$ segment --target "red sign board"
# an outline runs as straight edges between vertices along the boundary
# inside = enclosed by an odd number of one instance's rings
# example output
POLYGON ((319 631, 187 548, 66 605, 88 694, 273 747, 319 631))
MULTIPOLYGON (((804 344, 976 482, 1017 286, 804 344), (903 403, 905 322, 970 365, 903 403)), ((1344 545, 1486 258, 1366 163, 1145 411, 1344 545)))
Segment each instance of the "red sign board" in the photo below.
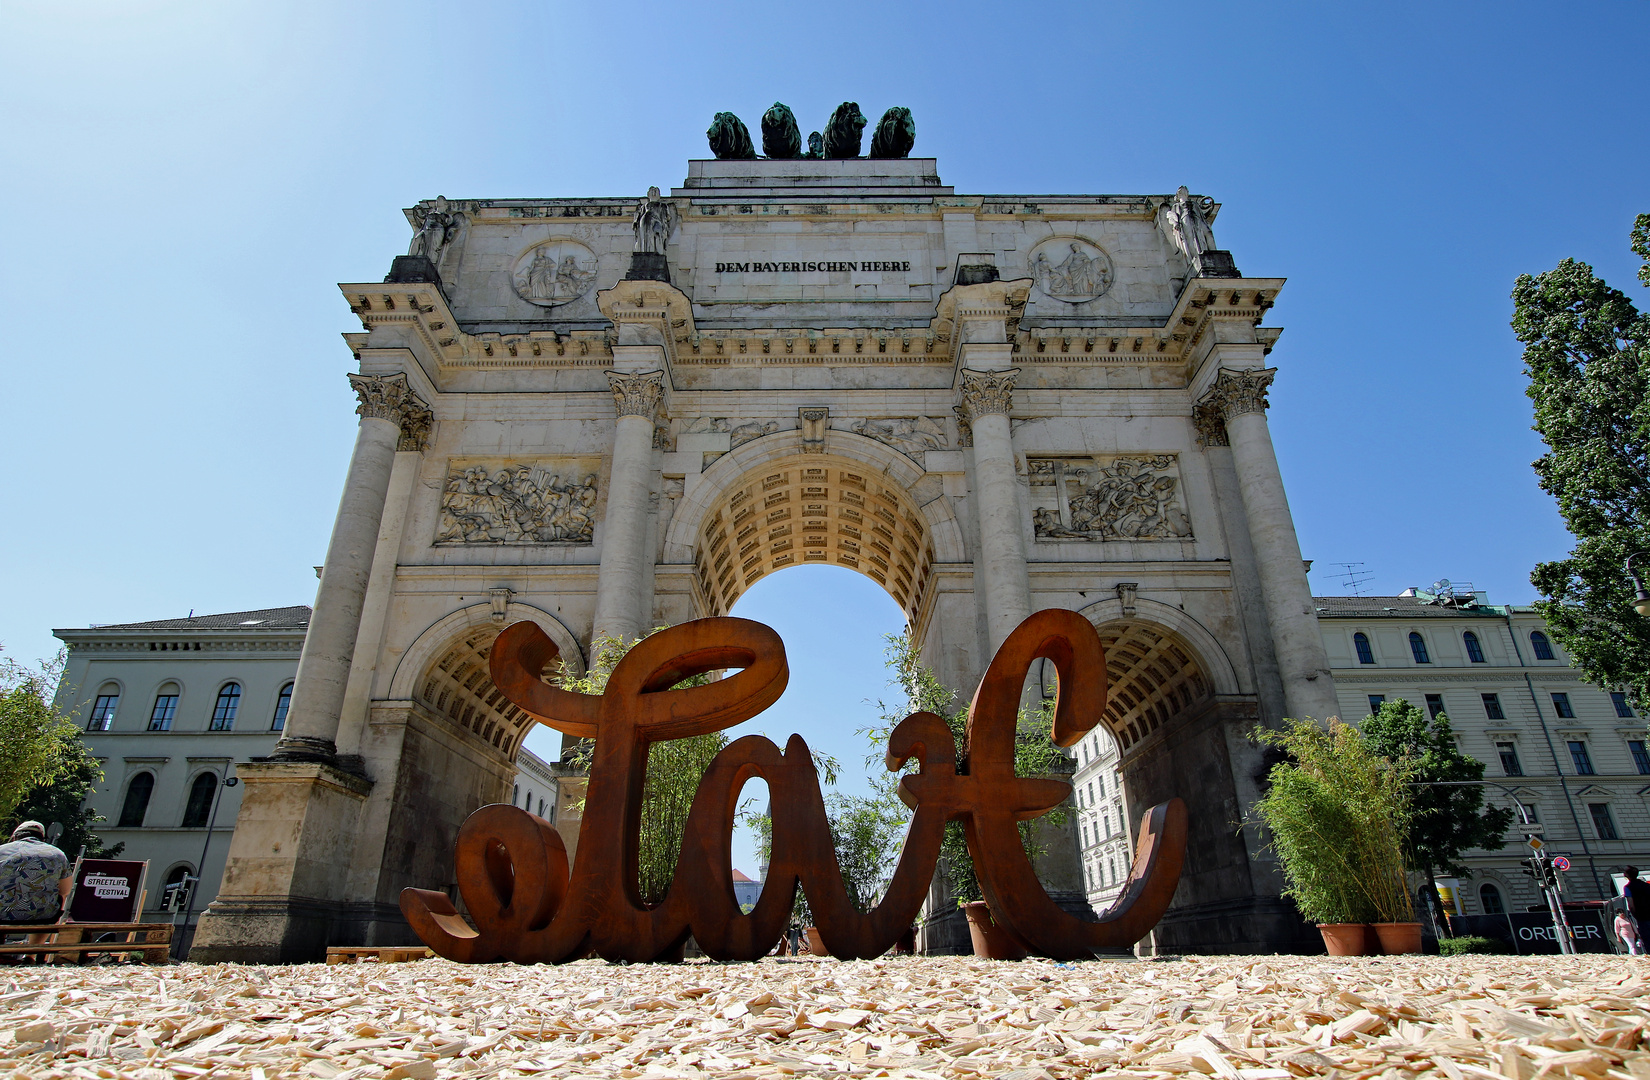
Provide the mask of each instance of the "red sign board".
POLYGON ((76 922, 134 922, 138 918, 143 882, 148 865, 147 861, 99 859, 83 859, 79 863, 68 913, 70 919, 76 922))
POLYGON ((1552 860, 1552 864, 1555 869, 1561 871, 1567 871, 1571 867, 1570 860, 1564 856, 1554 856, 1552 860))

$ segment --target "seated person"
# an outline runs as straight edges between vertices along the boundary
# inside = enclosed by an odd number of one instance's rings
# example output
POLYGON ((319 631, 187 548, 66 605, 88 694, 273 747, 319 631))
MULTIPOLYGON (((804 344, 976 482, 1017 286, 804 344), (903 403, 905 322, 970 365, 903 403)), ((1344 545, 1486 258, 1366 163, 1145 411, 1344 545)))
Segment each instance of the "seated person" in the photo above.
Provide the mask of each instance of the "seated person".
POLYGON ((10 843, 0 844, 0 925, 44 924, 57 922, 73 883, 70 863, 63 851, 45 841, 45 828, 39 821, 24 821, 13 830, 10 843))

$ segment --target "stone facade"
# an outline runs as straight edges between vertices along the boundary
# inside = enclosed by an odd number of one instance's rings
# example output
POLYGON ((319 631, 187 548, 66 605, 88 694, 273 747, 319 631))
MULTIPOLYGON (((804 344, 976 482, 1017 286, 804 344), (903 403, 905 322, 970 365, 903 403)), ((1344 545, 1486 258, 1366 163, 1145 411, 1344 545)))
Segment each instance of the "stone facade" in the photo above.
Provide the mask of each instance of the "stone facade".
MULTIPOLYGON (((763 575, 801 564, 842 565, 873 578, 901 605, 930 665, 966 695, 1005 635, 1032 610, 1055 605, 1084 612, 1111 648, 1113 729, 1132 805, 1180 795, 1192 803, 1192 846, 1177 903, 1157 935, 1165 949, 1273 950, 1301 938, 1274 874, 1229 827, 1254 795, 1260 755, 1246 737, 1254 722, 1335 711, 1335 696, 1265 418, 1266 358, 1280 331, 1260 325, 1284 281, 1241 277, 1212 241, 1213 200, 1186 196, 967 196, 941 183, 934 160, 691 161, 685 184, 648 203, 647 247, 636 246, 637 198, 454 200, 409 209, 414 251, 396 259, 388 281, 341 286, 362 330, 344 336, 359 366, 360 428, 300 668, 292 720, 271 761, 246 771, 247 791, 223 892, 203 924, 197 958, 281 959, 313 956, 325 940, 393 944, 408 935, 394 904, 402 886, 448 882, 457 825, 480 803, 507 797, 526 720, 486 683, 485 654, 500 627, 535 620, 577 669, 594 634, 633 637, 648 626, 725 613, 763 575)), ((1084 891, 1074 830, 1041 869, 1057 898, 1081 907, 1084 891)), ((953 919, 931 922, 930 949, 958 945, 953 919)))
MULTIPOLYGON (((1616 894, 1610 878, 1626 865, 1650 866, 1650 731, 1627 695, 1584 682, 1532 608, 1489 604, 1469 590, 1410 590, 1397 597, 1314 597, 1325 649, 1333 665, 1343 718, 1354 720, 1368 715, 1380 702, 1399 699, 1448 716, 1462 751, 1486 763, 1486 803, 1510 808, 1521 802, 1541 825, 1548 852, 1568 855, 1573 867, 1563 877, 1567 900, 1593 900, 1616 894)), ((1462 913, 1470 915, 1522 910, 1544 902, 1519 862, 1528 852, 1516 823, 1499 851, 1472 851, 1463 860, 1473 872, 1471 880, 1453 883, 1462 913)))
POLYGON ((1095 911, 1104 911, 1115 901, 1127 879, 1134 852, 1131 830, 1138 827, 1138 820, 1131 820, 1125 799, 1124 778, 1116 739, 1107 730, 1097 729, 1084 737, 1075 748, 1077 767, 1073 780, 1073 798, 1078 810, 1078 826, 1086 898, 1095 911))
POLYGON ((96 831, 106 845, 126 844, 120 857, 150 862, 144 919, 179 922, 185 948, 196 916, 216 897, 244 788, 221 783, 236 776, 237 764, 271 753, 283 727, 311 609, 298 606, 140 623, 54 630, 67 648, 67 664, 54 702, 59 711, 75 718, 89 751, 101 764, 105 777, 87 802, 107 823, 96 831), (192 913, 163 912, 164 888, 183 874, 199 877, 192 913))

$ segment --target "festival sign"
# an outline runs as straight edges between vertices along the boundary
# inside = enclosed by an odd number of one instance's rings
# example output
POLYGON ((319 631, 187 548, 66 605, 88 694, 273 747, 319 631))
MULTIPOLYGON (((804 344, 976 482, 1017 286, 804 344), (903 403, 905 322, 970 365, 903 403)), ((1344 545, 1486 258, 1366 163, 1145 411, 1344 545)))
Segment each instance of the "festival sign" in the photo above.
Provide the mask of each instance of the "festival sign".
POLYGON ((78 865, 68 910, 69 918, 75 922, 110 923, 132 922, 136 920, 148 861, 102 859, 81 859, 78 865))
POLYGON ((511 702, 560 732, 595 741, 577 856, 570 869, 562 840, 549 822, 512 805, 486 805, 466 819, 455 844, 456 878, 474 930, 443 891, 405 889, 400 907, 425 945, 458 962, 564 962, 595 953, 609 960, 679 961, 689 935, 714 960, 756 960, 771 952, 789 923, 797 889, 803 888, 826 949, 843 960, 884 954, 911 925, 929 891, 947 821, 960 820, 991 917, 1029 952, 1057 959, 1083 958, 1140 941, 1164 915, 1178 883, 1187 839, 1187 814, 1180 798, 1155 806, 1144 817, 1131 876, 1114 905, 1095 922, 1084 922, 1058 908, 1035 877, 1016 826, 1061 804, 1072 790, 1066 781, 1014 775, 1014 742, 1021 691, 1033 662, 1048 658, 1059 675, 1052 739, 1070 747, 1098 723, 1107 701, 1103 645, 1089 622, 1075 612, 1051 608, 1028 617, 1001 645, 972 700, 963 762, 944 719, 926 711, 907 716, 890 735, 885 761, 891 772, 918 763, 899 783, 900 797, 915 813, 882 901, 863 914, 852 905, 837 863, 812 755, 802 737, 792 734, 784 751, 762 735, 736 739, 713 759, 695 794, 672 884, 662 902, 649 908, 640 901, 637 878, 640 814, 648 744, 716 732, 753 718, 779 698, 789 678, 784 646, 771 627, 731 617, 700 619, 661 631, 637 643, 613 671, 602 696, 583 695, 548 686, 539 676, 557 657, 557 645, 533 622, 518 622, 499 635, 488 660, 493 681, 511 702), (771 793, 772 845, 768 875, 752 911, 741 913, 731 874, 731 833, 742 787, 760 777, 771 793), (728 668, 738 672, 703 686, 671 689, 694 675, 728 668))

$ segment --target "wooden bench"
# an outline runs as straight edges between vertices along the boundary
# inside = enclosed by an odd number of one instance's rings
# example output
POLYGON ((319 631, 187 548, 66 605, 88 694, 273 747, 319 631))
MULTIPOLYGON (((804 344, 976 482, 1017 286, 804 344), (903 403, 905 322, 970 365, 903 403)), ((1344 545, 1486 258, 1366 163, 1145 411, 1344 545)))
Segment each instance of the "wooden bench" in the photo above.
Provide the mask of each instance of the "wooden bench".
POLYGON ((400 946, 396 947, 328 947, 326 954, 327 965, 362 962, 370 959, 380 963, 393 963, 406 962, 434 957, 434 951, 424 946, 400 946))
POLYGON ((51 935, 47 942, 36 944, 26 942, 0 943, 0 955, 47 955, 83 962, 89 954, 139 954, 146 963, 165 963, 169 958, 174 927, 169 923, 54 923, 50 924, 0 926, 0 942, 12 935, 37 934, 51 935), (85 938, 120 933, 125 939, 112 941, 89 941, 85 938))

